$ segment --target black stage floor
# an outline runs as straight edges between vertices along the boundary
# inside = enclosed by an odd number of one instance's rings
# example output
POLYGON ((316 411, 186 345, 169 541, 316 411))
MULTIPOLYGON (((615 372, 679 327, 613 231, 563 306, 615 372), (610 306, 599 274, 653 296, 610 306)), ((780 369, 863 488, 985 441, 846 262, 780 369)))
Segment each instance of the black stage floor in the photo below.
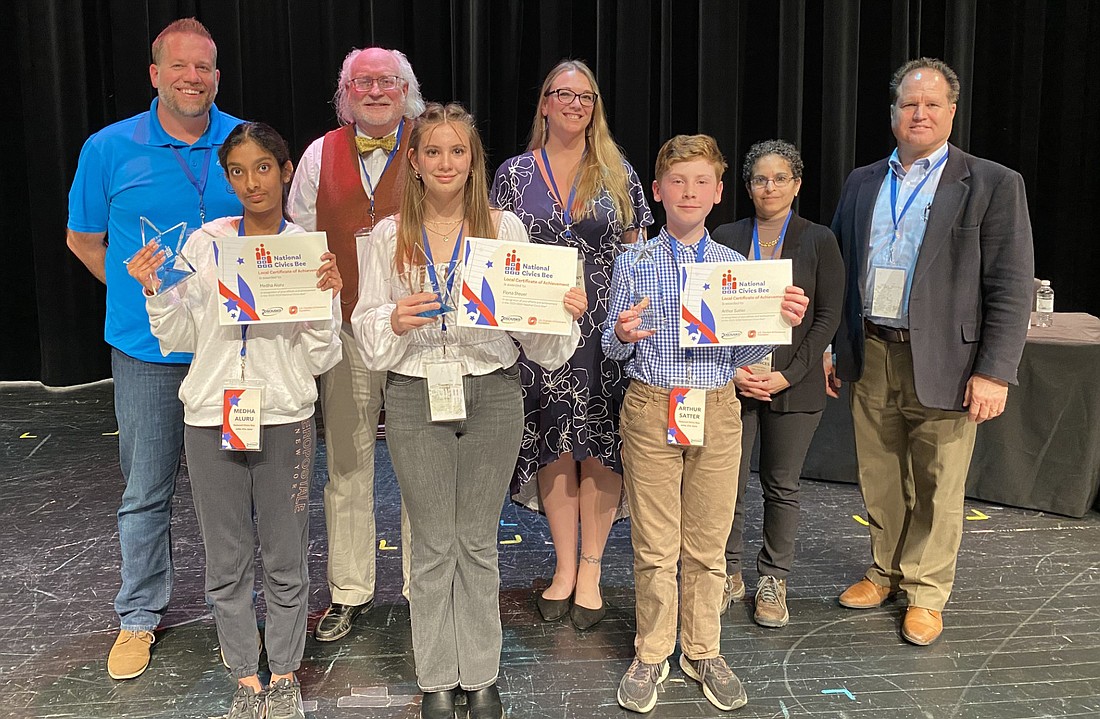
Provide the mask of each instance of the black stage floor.
MULTIPOLYGON (((899 636, 901 604, 860 612, 839 608, 835 595, 864 571, 869 549, 855 486, 806 482, 797 565, 790 587, 791 625, 774 631, 753 625, 749 600, 733 608, 723 622, 723 652, 746 685, 750 703, 730 716, 770 719, 794 717, 952 719, 1100 716, 1100 515, 1075 520, 970 502, 956 590, 947 612, 945 637, 928 648, 909 647, 899 636)), ((202 597, 203 554, 185 473, 178 483, 173 533, 177 568, 174 598, 147 672, 133 681, 114 682, 105 674, 105 659, 116 630, 112 602, 119 580, 115 512, 121 492, 110 384, 104 383, 60 393, 29 385, 0 385, 0 715, 12 717, 218 717, 225 713, 233 684, 219 661, 214 623, 202 597)), ((501 686, 512 719, 554 719, 632 716, 615 705, 616 684, 632 658, 633 608, 629 523, 616 525, 604 561, 604 587, 613 610, 599 627, 583 635, 565 623, 543 624, 532 603, 533 589, 553 568, 543 519, 508 504, 500 521, 501 607, 505 631, 501 686)), ((400 590, 399 536, 396 488, 384 444, 380 444, 378 475, 380 557, 377 604, 344 642, 324 645, 309 639, 300 677, 311 718, 353 717, 408 718, 419 716, 407 608, 400 590)), ((311 508, 311 625, 326 604, 324 520, 321 499, 325 462, 318 461, 311 508)), ((674 667, 652 718, 721 716, 674 667)), ((760 511, 755 505, 747 526, 751 544, 758 546, 760 511)))

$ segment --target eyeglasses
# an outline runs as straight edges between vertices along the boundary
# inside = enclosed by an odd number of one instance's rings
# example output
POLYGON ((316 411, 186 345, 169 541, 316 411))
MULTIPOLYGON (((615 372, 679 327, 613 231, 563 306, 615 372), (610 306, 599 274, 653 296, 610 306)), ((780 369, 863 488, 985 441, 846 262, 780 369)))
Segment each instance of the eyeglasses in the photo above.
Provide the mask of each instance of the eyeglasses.
POLYGON ((776 188, 784 188, 796 178, 786 175, 780 174, 773 178, 769 178, 761 176, 755 176, 749 179, 749 183, 753 189, 760 190, 765 189, 770 181, 776 188))
POLYGON ((545 93, 545 97, 555 96, 559 102, 564 105, 571 104, 575 99, 579 99, 581 105, 585 107, 592 107, 598 96, 595 92, 587 92, 577 93, 571 90, 562 88, 564 89, 550 90, 545 93))
POLYGON ((358 91, 363 92, 368 92, 375 83, 378 87, 381 91, 387 91, 395 89, 401 80, 398 76, 392 75, 386 75, 375 78, 367 76, 352 78, 350 81, 351 85, 358 91))

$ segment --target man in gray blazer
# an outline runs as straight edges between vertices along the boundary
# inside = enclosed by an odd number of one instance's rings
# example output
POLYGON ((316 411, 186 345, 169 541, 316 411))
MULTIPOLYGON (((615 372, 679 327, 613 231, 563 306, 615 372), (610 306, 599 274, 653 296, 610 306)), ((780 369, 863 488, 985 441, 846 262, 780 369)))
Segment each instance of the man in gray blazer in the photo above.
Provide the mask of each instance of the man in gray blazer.
POLYGON ((942 633, 942 611, 951 591, 962 532, 964 489, 978 424, 1001 415, 1025 344, 1033 285, 1033 246, 1023 181, 1020 174, 948 144, 960 86, 955 72, 940 60, 923 58, 905 63, 892 77, 891 125, 898 145, 891 157, 853 171, 845 183, 832 228, 840 243, 846 271, 845 306, 835 344, 838 362, 831 382, 849 381, 861 488, 868 514, 873 561, 865 576, 839 596, 842 606, 857 609, 875 608, 901 589, 907 593, 908 604, 901 635, 913 644, 928 645, 942 633))

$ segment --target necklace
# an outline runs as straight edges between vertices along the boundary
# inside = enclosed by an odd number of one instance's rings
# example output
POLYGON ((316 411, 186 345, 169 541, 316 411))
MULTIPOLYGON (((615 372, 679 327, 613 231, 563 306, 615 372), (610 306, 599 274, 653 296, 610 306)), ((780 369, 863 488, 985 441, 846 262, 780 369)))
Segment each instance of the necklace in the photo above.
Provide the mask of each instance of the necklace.
POLYGON ((444 232, 437 229, 440 225, 444 225, 447 223, 436 221, 424 220, 425 225, 433 225, 432 232, 442 237, 444 242, 449 242, 450 238, 449 235, 464 222, 464 218, 460 217, 459 219, 451 223, 449 227, 444 232))
POLYGON ((778 244, 778 243, 781 238, 782 237, 778 235, 776 239, 769 242, 759 242, 759 246, 768 248, 773 247, 778 244))

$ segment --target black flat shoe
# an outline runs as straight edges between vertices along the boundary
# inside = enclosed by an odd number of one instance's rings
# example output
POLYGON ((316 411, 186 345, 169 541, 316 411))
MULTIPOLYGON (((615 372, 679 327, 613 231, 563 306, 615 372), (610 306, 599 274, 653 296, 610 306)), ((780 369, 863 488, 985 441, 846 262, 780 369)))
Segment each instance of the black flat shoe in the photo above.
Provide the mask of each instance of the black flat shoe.
POLYGON ((571 621, 575 628, 582 631, 590 629, 600 622, 606 616, 607 610, 607 605, 605 600, 598 609, 594 609, 586 608, 581 605, 574 603, 570 613, 571 621))
POLYGON ((324 642, 331 642, 341 639, 349 633, 355 619, 370 608, 373 603, 372 599, 360 605, 348 605, 336 603, 332 603, 320 620, 315 629, 314 636, 317 641, 324 642))
POLYGON ((559 620, 565 616, 569 612, 572 599, 572 595, 564 599, 555 600, 546 598, 540 593, 536 598, 536 603, 540 613, 544 621, 551 622, 559 620))
POLYGON ((421 709, 421 719, 455 719, 455 696, 456 690, 450 689, 441 691, 423 693, 421 709))
POLYGON ((466 692, 466 696, 469 715, 469 719, 503 719, 504 713, 498 689, 495 683, 480 690, 466 692))

